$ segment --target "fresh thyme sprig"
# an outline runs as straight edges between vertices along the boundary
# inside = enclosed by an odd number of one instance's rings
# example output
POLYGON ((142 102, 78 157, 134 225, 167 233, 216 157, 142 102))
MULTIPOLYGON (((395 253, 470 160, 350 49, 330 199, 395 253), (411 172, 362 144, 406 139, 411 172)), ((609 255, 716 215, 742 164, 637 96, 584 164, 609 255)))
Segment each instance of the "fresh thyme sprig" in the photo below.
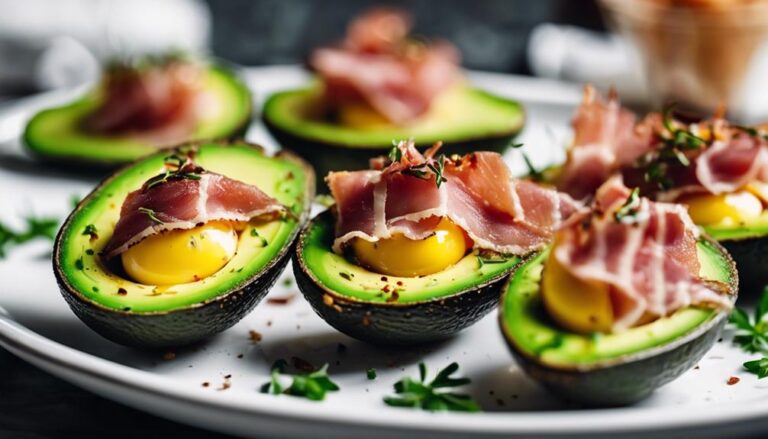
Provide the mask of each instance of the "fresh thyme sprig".
POLYGON ((299 397, 303 397, 315 401, 319 401, 324 399, 328 391, 339 391, 339 386, 331 380, 327 373, 328 364, 326 364, 319 369, 310 373, 293 375, 291 376, 293 381, 290 386, 286 387, 281 383, 281 375, 286 375, 287 363, 284 359, 279 359, 271 366, 271 380, 260 387, 260 392, 276 395, 284 394, 299 397))
POLYGON ((152 178, 146 183, 146 189, 150 189, 174 179, 179 179, 200 180, 202 176, 201 175, 198 168, 194 166, 187 166, 191 163, 188 157, 183 157, 178 154, 172 154, 164 158, 164 163, 166 168, 163 173, 152 178))
POLYGON ((434 162, 425 162, 418 165, 415 165, 401 171, 402 174, 421 179, 427 179, 431 178, 430 173, 427 172, 427 168, 431 173, 435 178, 436 186, 440 189, 441 184, 448 181, 444 174, 446 156, 441 153, 434 162))
POLYGON ((460 368, 456 362, 452 363, 437 373, 434 379, 427 383, 427 371, 426 366, 423 362, 419 364, 419 379, 415 380, 409 377, 404 378, 394 384, 394 390, 397 396, 388 396, 383 399, 387 405, 398 407, 416 408, 431 411, 454 411, 475 412, 480 411, 479 405, 471 399, 469 395, 451 392, 445 389, 466 385, 470 383, 470 379, 462 377, 451 377, 460 368))
POLYGON ((147 208, 143 207, 139 207, 137 210, 142 213, 143 213, 149 217, 152 221, 158 224, 163 224, 164 222, 156 216, 156 212, 154 210, 147 208))
POLYGON ((627 224, 633 224, 643 220, 640 215, 641 201, 639 193, 639 188, 634 188, 625 202, 618 210, 614 212, 614 217, 617 222, 627 224))
MULTIPOLYGON (((544 176, 542 172, 535 167, 530 159, 526 153, 521 152, 524 162, 528 170, 527 176, 532 180, 538 182, 544 181, 544 176)), ((519 149, 525 144, 521 143, 515 143, 511 141, 508 146, 514 149, 519 149)))
POLYGON ((766 316, 768 313, 768 287, 763 290, 763 293, 757 307, 752 317, 744 310, 740 308, 736 308, 730 313, 729 322, 735 330, 734 342, 747 352, 752 353, 762 353, 768 355, 768 320, 766 316))
POLYGON ((13 246, 22 244, 38 238, 43 238, 53 241, 55 237, 59 222, 57 218, 29 216, 25 218, 25 229, 19 232, 15 231, 6 225, 0 222, 0 258, 4 258, 8 249, 13 246))

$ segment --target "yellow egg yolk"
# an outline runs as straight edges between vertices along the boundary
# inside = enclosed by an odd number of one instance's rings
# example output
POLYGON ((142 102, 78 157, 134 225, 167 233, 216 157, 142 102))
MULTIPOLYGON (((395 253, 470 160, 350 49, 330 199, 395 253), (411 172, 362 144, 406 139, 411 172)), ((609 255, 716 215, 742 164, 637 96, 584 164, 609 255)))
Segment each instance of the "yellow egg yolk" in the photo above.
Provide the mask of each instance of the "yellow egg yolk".
POLYGON ((124 269, 131 278, 140 283, 150 285, 169 285, 193 282, 208 277, 222 268, 236 253, 238 238, 237 232, 231 224, 223 222, 213 222, 191 229, 170 231, 149 237, 126 250, 121 256, 124 269))
POLYGON ((371 242, 361 239, 355 239, 352 244, 352 249, 361 264, 375 272, 394 276, 409 277, 421 276, 436 273, 456 263, 464 257, 468 247, 463 230, 445 217, 438 225, 433 234, 425 239, 417 240, 412 240, 400 234, 375 242, 371 242))
POLYGON ((747 191, 738 191, 731 193, 715 195, 709 194, 696 194, 681 198, 680 202, 687 205, 689 213, 693 221, 698 225, 707 226, 721 225, 725 226, 736 225, 757 219, 763 211, 762 203, 758 197, 747 191))
POLYGON ((392 127, 392 123, 366 103, 348 103, 339 107, 338 112, 339 122, 344 126, 363 130, 370 129, 376 129, 392 127))
POLYGON ((614 317, 609 288, 606 284, 586 282, 576 277, 566 270, 554 256, 554 250, 549 256, 544 267, 541 284, 541 293, 544 304, 550 316, 561 326, 569 330, 580 333, 603 332, 609 332, 614 322, 614 317))

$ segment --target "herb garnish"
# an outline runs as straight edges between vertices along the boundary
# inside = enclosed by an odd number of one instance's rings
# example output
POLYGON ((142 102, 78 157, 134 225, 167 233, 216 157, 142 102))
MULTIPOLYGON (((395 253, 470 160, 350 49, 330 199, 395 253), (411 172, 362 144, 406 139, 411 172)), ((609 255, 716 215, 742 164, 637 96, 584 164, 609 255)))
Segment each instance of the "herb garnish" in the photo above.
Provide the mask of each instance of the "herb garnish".
POLYGON ((190 166, 192 163, 188 157, 184 157, 174 153, 164 158, 164 162, 166 169, 163 174, 158 175, 149 180, 146 184, 146 189, 150 189, 173 179, 179 179, 200 180, 201 176, 200 172, 201 168, 194 166, 190 166))
POLYGON ((617 222, 625 224, 633 224, 644 220, 640 216, 641 201, 639 193, 639 188, 635 187, 623 205, 614 213, 614 217, 617 222))
POLYGON ((59 222, 59 220, 54 218, 38 218, 30 216, 25 218, 26 226, 25 230, 21 232, 16 232, 4 224, 0 223, 0 258, 5 257, 8 249, 14 245, 19 245, 38 238, 43 238, 53 241, 55 237, 59 222))
POLYGON ((437 373, 436 377, 427 384, 426 380, 427 372, 425 363, 421 362, 419 366, 419 380, 406 377, 394 384, 394 389, 397 396, 389 396, 384 398, 384 402, 388 405, 396 407, 403 407, 418 408, 430 411, 454 411, 475 412, 480 411, 479 405, 471 399, 469 395, 450 392, 444 389, 465 385, 471 382, 469 378, 460 378, 450 377, 460 368, 456 362, 452 363, 437 373))
POLYGON ((97 233, 97 229, 94 224, 87 224, 82 233, 82 235, 87 235, 91 237, 92 238, 98 237, 97 233))
MULTIPOLYGON (((524 162, 528 170, 528 176, 532 181, 540 182, 544 180, 544 177, 542 171, 536 169, 527 154, 523 152, 521 152, 524 162)), ((508 147, 515 149, 519 149, 525 144, 521 143, 517 143, 509 142, 508 147)))
POLYGON ((375 368, 368 368, 366 371, 366 375, 368 380, 375 380, 377 376, 377 373, 375 368))
POLYGON ((768 376, 768 357, 764 357, 756 360, 748 361, 743 364, 744 368, 750 372, 757 375, 759 380, 768 376))
POLYGON ((142 213, 146 214, 152 221, 158 224, 163 224, 164 222, 157 217, 155 211, 151 209, 143 207, 139 207, 137 210, 142 213))
POLYGON ((260 246, 265 248, 268 244, 268 240, 259 234, 257 230, 253 227, 250 232, 251 237, 252 236, 260 239, 260 246))
POLYGON ((479 255, 476 256, 478 263, 478 269, 482 269, 485 264, 498 264, 507 262, 509 260, 506 258, 490 258, 485 256, 479 255))
POLYGON ((765 320, 768 313, 768 286, 763 291, 761 298, 752 318, 742 308, 735 308, 730 315, 729 320, 736 330, 734 338, 734 342, 747 352, 752 353, 761 353, 768 354, 768 321, 765 320))
POLYGON ((399 142, 392 140, 392 142, 393 146, 389 152, 388 156, 389 160, 393 163, 399 162, 401 160, 402 156, 402 152, 399 147, 399 142))
POLYGON ((284 359, 279 359, 272 365, 270 381, 262 385, 260 389, 261 393, 267 393, 275 395, 283 394, 306 398, 310 400, 317 401, 323 400, 328 391, 339 391, 339 386, 332 381, 327 374, 328 365, 326 364, 316 371, 305 374, 292 375, 293 381, 289 387, 285 387, 281 382, 281 375, 288 375, 286 371, 288 364, 284 359))

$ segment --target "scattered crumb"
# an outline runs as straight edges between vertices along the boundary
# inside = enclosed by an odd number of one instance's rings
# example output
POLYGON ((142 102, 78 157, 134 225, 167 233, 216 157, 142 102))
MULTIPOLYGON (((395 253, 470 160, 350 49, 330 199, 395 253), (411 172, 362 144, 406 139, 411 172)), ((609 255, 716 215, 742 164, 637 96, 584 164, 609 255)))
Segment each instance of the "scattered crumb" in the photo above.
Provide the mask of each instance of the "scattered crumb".
POLYGON ((307 373, 314 372, 316 369, 310 362, 299 357, 294 356, 290 358, 294 367, 299 370, 307 373))
POLYGON ((697 364, 694 368, 695 370, 699 370, 700 369, 700 365, 697 364))
POLYGON ((241 353, 237 355, 238 360, 239 359, 242 359, 244 356, 245 355, 241 353))
POLYGON ((226 390, 230 388, 231 388, 231 382, 228 380, 230 379, 225 379, 220 387, 215 390, 222 391, 226 390))
POLYGON ((286 305, 293 301, 296 297, 296 293, 292 293, 290 294, 285 296, 275 297, 268 297, 267 299, 267 303, 273 305, 286 305))
POLYGON ((170 361, 175 359, 176 358, 176 354, 173 352, 169 351, 169 352, 164 353, 162 358, 163 358, 164 361, 170 361))
POLYGON ((261 340, 262 342, 262 335, 258 332, 254 330, 250 330, 249 333, 249 338, 251 342, 251 343, 255 344, 260 342, 261 340))
POLYGON ((203 382, 202 385, 202 387, 206 388, 210 386, 210 383, 208 382, 203 382))
POLYGON ((723 338, 722 337, 718 339, 717 342, 722 342, 723 340, 723 338))
POLYGON ((273 323, 271 319, 269 320, 267 320, 266 325, 267 327, 271 327, 273 323))
POLYGON ((734 385, 740 382, 740 378, 735 376, 731 376, 727 381, 727 384, 730 385, 734 385))
POLYGON ((223 377, 227 380, 231 379, 232 375, 230 374, 226 375, 223 377))

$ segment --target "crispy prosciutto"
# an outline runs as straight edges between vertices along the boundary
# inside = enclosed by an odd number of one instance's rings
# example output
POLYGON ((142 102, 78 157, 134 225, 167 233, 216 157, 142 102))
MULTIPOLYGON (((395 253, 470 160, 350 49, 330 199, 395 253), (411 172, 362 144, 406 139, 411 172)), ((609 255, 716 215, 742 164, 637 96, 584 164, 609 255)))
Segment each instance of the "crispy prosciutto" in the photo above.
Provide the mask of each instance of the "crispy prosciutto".
POLYGON ((440 144, 436 144, 423 155, 417 151, 413 143, 402 141, 389 161, 376 160, 373 164, 375 169, 351 172, 333 172, 326 178, 337 205, 337 221, 334 251, 342 254, 344 245, 355 237, 373 242, 400 233, 412 239, 421 239, 430 235, 443 217, 447 217, 463 229, 474 242, 476 248, 507 254, 524 254, 545 246, 560 223, 578 209, 579 205, 566 195, 537 185, 531 182, 513 179, 508 168, 499 154, 490 152, 477 152, 449 159, 441 155, 436 157, 440 144))
POLYGON ((106 71, 103 81, 103 101, 84 121, 84 127, 94 133, 106 135, 123 135, 147 141, 157 145, 168 145, 185 141, 193 131, 201 115, 204 96, 201 90, 203 73, 200 66, 187 62, 167 60, 167 61, 142 67, 119 65, 112 67, 106 71))
POLYGON ((166 162, 167 171, 149 180, 139 189, 130 193, 123 203, 120 216, 112 236, 101 253, 108 259, 114 257, 145 238, 165 231, 179 229, 190 229, 211 221, 220 220, 239 222, 247 222, 256 218, 275 218, 287 212, 286 207, 254 186, 203 169, 187 158, 179 161, 166 162))
POLYGON ((643 194, 665 201, 675 201, 683 194, 699 192, 718 194, 736 191, 753 181, 768 182, 768 143, 764 134, 760 130, 732 125, 722 117, 716 116, 711 119, 692 123, 672 118, 669 114, 651 113, 637 124, 632 113, 621 107, 615 94, 603 100, 589 85, 585 90, 585 97, 574 118, 574 141, 557 184, 558 188, 579 199, 589 196, 612 175, 620 173, 628 184, 642 188, 643 194))
POLYGON ((624 186, 621 177, 613 177, 597 190, 593 211, 574 214, 557 234, 553 251, 559 263, 575 277, 590 283, 598 282, 609 285, 614 314, 614 332, 632 327, 644 318, 666 316, 677 310, 691 305, 707 307, 730 308, 730 299, 721 293, 721 285, 703 280, 699 277, 699 264, 696 247, 699 232, 682 205, 652 202, 646 198, 641 198, 624 186))
POLYGON ((310 63, 324 81, 324 101, 330 108, 349 103, 365 103, 392 123, 402 124, 412 120, 425 113, 436 96, 449 87, 459 78, 458 64, 459 56, 454 47, 444 42, 426 44, 408 39, 408 33, 411 27, 410 17, 402 11, 382 8, 373 10, 352 22, 348 29, 346 38, 339 47, 317 49, 311 56, 310 63))

